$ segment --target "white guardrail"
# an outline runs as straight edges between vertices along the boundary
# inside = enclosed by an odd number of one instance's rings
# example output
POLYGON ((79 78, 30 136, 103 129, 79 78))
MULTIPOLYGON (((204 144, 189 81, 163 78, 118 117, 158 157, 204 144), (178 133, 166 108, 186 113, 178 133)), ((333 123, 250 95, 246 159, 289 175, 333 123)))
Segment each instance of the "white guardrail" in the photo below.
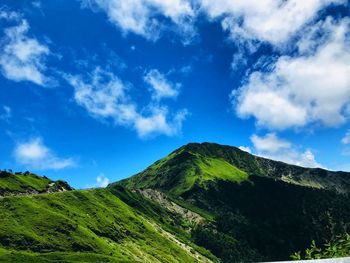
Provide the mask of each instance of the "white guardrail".
POLYGON ((350 263, 350 257, 346 257, 344 258, 339 258, 329 259, 325 259, 307 260, 302 260, 288 261, 270 262, 263 262, 266 263, 289 263, 287 262, 294 263, 350 263))

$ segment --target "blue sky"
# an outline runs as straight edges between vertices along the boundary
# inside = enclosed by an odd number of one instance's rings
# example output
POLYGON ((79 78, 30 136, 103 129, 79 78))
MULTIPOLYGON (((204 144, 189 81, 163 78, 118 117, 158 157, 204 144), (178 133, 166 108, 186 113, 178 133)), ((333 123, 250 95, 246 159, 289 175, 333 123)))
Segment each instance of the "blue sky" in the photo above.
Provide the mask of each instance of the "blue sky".
POLYGON ((187 142, 213 142, 236 146, 258 155, 304 166, 350 171, 350 15, 349 2, 341 0, 270 0, 266 1, 246 0, 142 0, 18 1, 2 0, 0 8, 0 168, 18 171, 28 170, 57 179, 64 179, 77 188, 104 186, 108 183, 133 175, 187 142))

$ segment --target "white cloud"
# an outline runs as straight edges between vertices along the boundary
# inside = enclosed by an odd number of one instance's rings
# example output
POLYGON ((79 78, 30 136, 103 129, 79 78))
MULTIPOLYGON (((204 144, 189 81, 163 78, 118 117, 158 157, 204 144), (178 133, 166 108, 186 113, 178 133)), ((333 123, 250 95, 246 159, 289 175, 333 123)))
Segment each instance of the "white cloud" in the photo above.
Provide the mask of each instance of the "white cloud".
POLYGON ((251 140, 254 146, 257 155, 267 158, 305 167, 322 167, 322 165, 317 162, 314 155, 311 150, 299 151, 288 141, 283 139, 278 138, 275 133, 269 133, 262 137, 257 136, 255 134, 251 136, 251 140))
POLYGON ((148 39, 156 40, 161 32, 164 28, 166 23, 163 18, 170 20, 173 24, 177 26, 177 31, 187 38, 191 39, 195 33, 193 26, 193 22, 194 12, 189 1, 183 0, 131 0, 127 1, 117 0, 82 0, 83 7, 89 7, 93 9, 99 8, 107 14, 109 21, 118 27, 125 33, 131 32, 142 36, 148 39), (162 19, 158 17, 162 15, 162 19))
POLYGON ((42 170, 53 169, 55 170, 70 167, 75 165, 74 161, 70 158, 65 159, 57 157, 48 147, 44 145, 41 138, 35 138, 24 143, 18 143, 14 150, 14 154, 16 161, 20 164, 30 168, 42 170))
POLYGON ((233 92, 234 103, 238 116, 243 118, 252 116, 256 118, 258 124, 272 129, 284 129, 292 127, 301 127, 318 121, 326 126, 337 126, 344 123, 350 115, 350 51, 348 47, 350 42, 349 31, 350 20, 345 18, 337 22, 328 17, 325 21, 318 23, 306 32, 304 37, 298 43, 299 51, 296 56, 281 56, 268 72, 258 71, 251 73, 247 82, 237 91, 233 92))
MULTIPOLYGON (((30 28, 26 20, 22 19, 16 26, 6 28, 4 31, 5 35, 0 42, 0 66, 2 74, 7 78, 14 81, 30 81, 41 86, 45 86, 48 80, 48 78, 42 73, 46 70, 46 66, 44 62, 45 58, 50 54, 49 48, 45 45, 40 43, 37 39, 28 36, 28 32, 30 28)), ((19 19, 13 13, 9 13, 5 19, 19 19)), ((0 15, 3 17, 6 15, 0 15)))
POLYGON ((176 135, 180 133, 182 129, 182 124, 188 114, 187 110, 181 110, 175 114, 169 122, 168 117, 168 109, 165 107, 161 107, 155 106, 157 107, 152 107, 151 114, 147 116, 138 115, 134 122, 135 127, 140 137, 146 137, 150 135, 164 134, 168 136, 172 136, 176 135))
POLYGON ((252 153, 252 152, 250 148, 250 147, 243 146, 239 146, 238 148, 243 151, 250 153, 252 153))
POLYGON ((102 172, 98 177, 97 175, 96 182, 96 186, 99 187, 103 188, 107 187, 110 181, 109 178, 107 178, 102 172))
POLYGON ((255 149, 259 152, 269 152, 274 153, 282 150, 291 148, 291 145, 289 141, 279 139, 276 135, 275 133, 269 133, 264 137, 260 137, 256 135, 252 135, 251 140, 254 145, 255 149))
POLYGON ((135 102, 128 96, 126 85, 116 76, 112 73, 97 68, 87 77, 67 75, 66 80, 75 88, 75 100, 79 105, 83 107, 93 116, 97 118, 107 119, 111 119, 118 125, 123 125, 135 129, 140 137, 145 137, 162 134, 170 136, 176 135, 181 132, 182 124, 187 114, 187 110, 182 110, 171 116, 167 107, 157 103, 155 104, 151 103, 146 107, 139 110, 135 102))
POLYGON ((120 111, 121 111, 119 106, 123 105, 126 100, 125 91, 124 85, 120 79, 113 74, 109 72, 104 71, 97 67, 90 76, 90 81, 84 81, 84 78, 77 76, 67 76, 67 79, 69 82, 75 89, 74 97, 76 102, 80 105, 88 109, 89 113, 95 116, 102 117, 110 117, 116 115, 120 111))
POLYGON ((341 0, 310 0, 306 1, 302 0, 267 0, 263 1, 255 0, 218 0, 214 1, 210 0, 200 0, 202 10, 212 19, 222 19, 222 26, 231 33, 233 40, 241 41, 238 39, 265 41, 275 45, 279 45, 287 41, 299 30, 305 25, 316 17, 319 11, 331 4, 342 4, 347 1, 341 0))
POLYGON ((174 84, 167 80, 165 76, 162 74, 156 69, 151 69, 144 77, 144 81, 150 85, 151 89, 152 97, 153 99, 158 101, 162 99, 163 98, 175 98, 177 97, 179 93, 179 89, 181 85, 178 83, 174 84))
POLYGON ((341 143, 346 145, 349 144, 350 144, 350 130, 348 130, 345 135, 341 140, 341 143))

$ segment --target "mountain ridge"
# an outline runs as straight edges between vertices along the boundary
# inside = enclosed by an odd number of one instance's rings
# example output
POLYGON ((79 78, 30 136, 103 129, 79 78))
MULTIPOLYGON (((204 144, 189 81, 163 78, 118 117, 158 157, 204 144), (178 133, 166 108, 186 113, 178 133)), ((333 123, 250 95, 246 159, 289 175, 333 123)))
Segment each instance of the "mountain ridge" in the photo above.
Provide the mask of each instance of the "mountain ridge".
MULTIPOLYGON (((245 180, 250 176, 261 176, 283 181, 288 183, 321 189, 334 190, 340 193, 348 193, 350 188, 350 173, 339 171, 331 171, 320 168, 308 168, 269 159, 251 154, 233 146, 205 142, 203 143, 190 143, 183 146, 174 151, 167 156, 159 160, 141 172, 129 178, 116 182, 130 188, 159 187, 163 188, 162 178, 154 178, 156 173, 158 177, 165 176, 167 184, 173 180, 177 183, 182 180, 186 182, 190 187, 194 185, 196 179, 189 175, 190 173, 201 174, 199 161, 203 161, 207 163, 209 167, 214 165, 207 162, 214 159, 222 166, 226 165, 233 174, 235 168, 237 173, 243 172, 246 175, 241 174, 242 178, 236 178, 237 182, 245 180), (168 166, 181 165, 181 169, 186 169, 188 174, 179 175, 179 171, 168 166), (173 179, 174 175, 182 177, 178 180, 173 179)), ((175 194, 179 194, 189 189, 162 189, 167 191, 171 191, 175 194)), ((231 179, 229 178, 220 178, 223 179, 231 179)))

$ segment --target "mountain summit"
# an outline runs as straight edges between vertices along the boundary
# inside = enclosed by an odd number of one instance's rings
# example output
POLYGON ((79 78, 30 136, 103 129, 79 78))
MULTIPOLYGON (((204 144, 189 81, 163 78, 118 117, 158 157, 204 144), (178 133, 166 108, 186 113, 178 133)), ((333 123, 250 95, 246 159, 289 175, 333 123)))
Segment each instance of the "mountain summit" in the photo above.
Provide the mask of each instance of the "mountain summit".
POLYGON ((176 195, 181 195, 195 186, 205 186, 209 181, 221 180, 239 183, 249 180, 249 178, 258 176, 272 179, 296 185, 320 189, 333 190, 339 193, 346 193, 350 191, 350 173, 342 172, 334 172, 318 168, 305 168, 256 156, 243 151, 236 147, 221 145, 213 143, 189 143, 173 152, 164 158, 156 162, 143 171, 127 179, 123 180, 119 183, 129 188, 155 188, 176 195))

